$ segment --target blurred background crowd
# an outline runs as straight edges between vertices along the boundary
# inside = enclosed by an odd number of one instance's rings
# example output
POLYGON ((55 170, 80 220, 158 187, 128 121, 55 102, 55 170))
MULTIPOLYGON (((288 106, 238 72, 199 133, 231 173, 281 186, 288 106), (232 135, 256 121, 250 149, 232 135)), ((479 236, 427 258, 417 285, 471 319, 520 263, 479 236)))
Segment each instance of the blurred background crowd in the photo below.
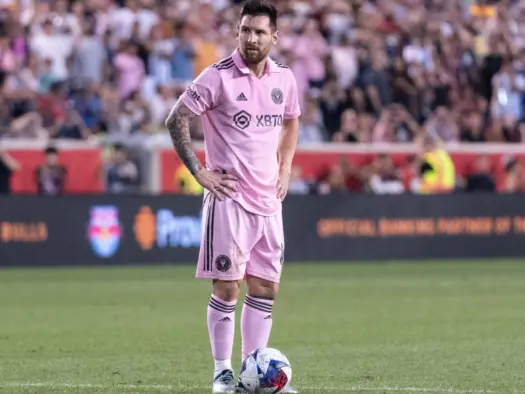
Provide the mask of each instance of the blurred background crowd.
MULTIPOLYGON (((300 144, 332 141, 341 144, 416 142, 424 134, 431 133, 446 144, 492 142, 525 143, 525 2, 516 0, 274 0, 280 12, 279 29, 280 43, 271 54, 273 58, 289 66, 297 79, 303 113, 300 129, 300 144)), ((0 12, 0 139, 61 139, 88 140, 97 138, 139 146, 147 139, 166 135, 163 124, 169 111, 185 87, 206 67, 229 55, 237 47, 235 34, 241 1, 233 0, 19 0, 3 0, 0 12)), ((351 172, 347 163, 339 166, 322 180, 314 180, 306 186, 296 168, 297 191, 320 192, 330 177, 343 180, 344 191, 373 190, 369 171, 385 172, 402 184, 402 191, 411 190, 399 173, 413 168, 396 169, 390 157, 379 156, 369 167, 351 172)), ((514 191, 525 190, 525 185, 518 160, 507 158, 503 165, 512 178, 512 187, 503 185, 504 190, 514 191)), ((126 176, 135 179, 137 170, 131 169, 124 146, 117 144, 111 166, 124 159, 126 176)), ((494 176, 490 163, 480 157, 475 171, 494 176)), ((196 139, 203 137, 197 124, 193 132, 196 139)), ((469 179, 461 179, 458 185, 468 189, 469 179)), ((108 182, 118 176, 107 171, 108 182)))

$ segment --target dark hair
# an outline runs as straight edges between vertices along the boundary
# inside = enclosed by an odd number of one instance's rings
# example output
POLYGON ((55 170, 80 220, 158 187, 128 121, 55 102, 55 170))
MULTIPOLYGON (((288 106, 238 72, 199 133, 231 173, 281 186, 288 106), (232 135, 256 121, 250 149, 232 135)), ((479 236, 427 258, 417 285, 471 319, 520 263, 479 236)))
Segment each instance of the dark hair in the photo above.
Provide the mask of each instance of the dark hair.
POLYGON ((510 160, 509 161, 505 166, 505 170, 506 172, 510 172, 514 170, 518 165, 519 163, 517 159, 515 158, 514 158, 510 160))
POLYGON ((55 146, 49 145, 51 146, 46 147, 45 152, 46 155, 53 154, 58 154, 58 150, 55 146))
POLYGON ((124 145, 122 143, 118 143, 118 142, 113 145, 113 150, 116 152, 124 152, 124 145))
POLYGON ((180 20, 180 21, 176 23, 175 28, 176 29, 174 29, 177 34, 182 32, 188 25, 186 21, 184 20, 180 20))
POLYGON ((278 13, 276 7, 264 0, 248 0, 243 4, 240 15, 240 20, 245 16, 268 16, 270 23, 271 28, 274 30, 277 28, 277 23, 278 13))

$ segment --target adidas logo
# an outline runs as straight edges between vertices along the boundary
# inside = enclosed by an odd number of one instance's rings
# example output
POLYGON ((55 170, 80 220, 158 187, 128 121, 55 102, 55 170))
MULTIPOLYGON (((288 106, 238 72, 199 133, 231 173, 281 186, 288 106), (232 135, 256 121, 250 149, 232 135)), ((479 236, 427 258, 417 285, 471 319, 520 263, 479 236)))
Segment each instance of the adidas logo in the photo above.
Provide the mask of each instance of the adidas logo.
POLYGON ((236 99, 236 101, 248 101, 245 95, 243 94, 245 93, 241 93, 236 99))
POLYGON ((224 317, 223 319, 219 320, 219 322, 229 322, 232 320, 228 317, 224 317))
POLYGON ((272 315, 269 315, 263 320, 272 319, 272 315))

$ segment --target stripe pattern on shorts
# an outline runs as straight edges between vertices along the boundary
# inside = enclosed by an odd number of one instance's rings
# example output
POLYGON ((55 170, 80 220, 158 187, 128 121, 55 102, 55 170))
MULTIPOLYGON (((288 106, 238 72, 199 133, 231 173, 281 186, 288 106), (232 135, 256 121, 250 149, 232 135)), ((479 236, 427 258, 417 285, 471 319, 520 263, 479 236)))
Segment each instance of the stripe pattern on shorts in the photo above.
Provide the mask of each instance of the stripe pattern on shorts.
POLYGON ((206 227, 204 257, 204 271, 210 272, 212 271, 213 251, 214 222, 216 198, 210 193, 210 197, 208 203, 208 209, 206 219, 206 227))

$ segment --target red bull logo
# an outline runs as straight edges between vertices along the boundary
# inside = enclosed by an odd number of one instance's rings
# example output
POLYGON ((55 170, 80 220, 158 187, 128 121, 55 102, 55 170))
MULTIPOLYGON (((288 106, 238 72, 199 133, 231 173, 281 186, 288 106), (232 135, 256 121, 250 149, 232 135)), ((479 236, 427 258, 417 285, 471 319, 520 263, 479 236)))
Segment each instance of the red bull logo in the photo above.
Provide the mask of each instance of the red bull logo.
POLYGON ((99 257, 108 258, 114 255, 118 249, 120 242, 122 231, 118 215, 118 209, 114 206, 96 206, 91 208, 90 217, 90 221, 88 229, 88 233, 92 248, 99 257))

